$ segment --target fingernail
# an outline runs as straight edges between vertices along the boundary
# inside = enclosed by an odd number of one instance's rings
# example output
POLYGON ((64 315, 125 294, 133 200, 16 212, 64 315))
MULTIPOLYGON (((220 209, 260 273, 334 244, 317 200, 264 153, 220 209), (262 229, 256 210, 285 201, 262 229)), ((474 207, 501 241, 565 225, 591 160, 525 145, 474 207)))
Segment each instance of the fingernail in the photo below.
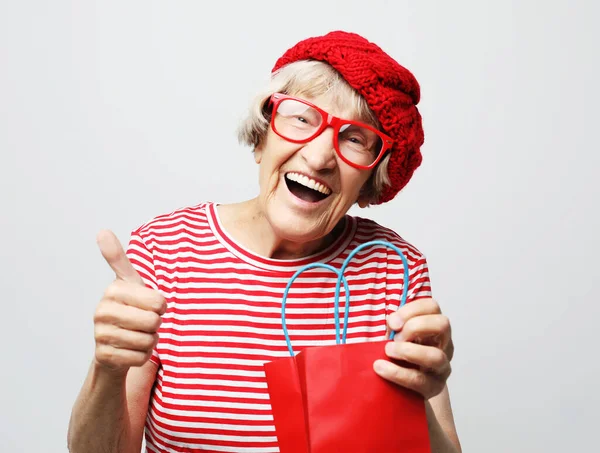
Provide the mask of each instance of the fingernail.
POLYGON ((400 330, 404 324, 403 320, 397 315, 395 314, 390 315, 390 316, 388 324, 394 330, 400 330))
POLYGON ((385 344, 385 349, 384 347, 385 354, 389 356, 393 351, 392 350, 393 346, 393 342, 389 342, 385 344))
POLYGON ((389 371, 389 366, 393 364, 385 360, 376 360, 374 363, 374 369, 377 373, 381 374, 385 374, 389 371))

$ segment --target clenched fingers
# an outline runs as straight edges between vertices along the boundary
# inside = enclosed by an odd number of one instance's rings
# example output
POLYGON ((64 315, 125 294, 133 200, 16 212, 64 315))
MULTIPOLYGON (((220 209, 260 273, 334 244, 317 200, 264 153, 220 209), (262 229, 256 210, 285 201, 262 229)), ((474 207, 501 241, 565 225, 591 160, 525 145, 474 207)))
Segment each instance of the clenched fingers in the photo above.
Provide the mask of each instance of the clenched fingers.
POLYGON ((152 350, 145 351, 141 351, 117 348, 113 346, 104 344, 97 345, 95 354, 97 362, 110 369, 127 369, 133 366, 142 366, 149 360, 152 354, 152 350))
POLYGON ((432 314, 430 315, 423 315, 411 318, 406 322, 395 337, 395 341, 413 341, 417 340, 423 343, 437 346, 442 349, 446 349, 451 339, 451 332, 450 321, 446 316, 439 314, 432 314))
POLYGON ((120 349, 126 349, 144 352, 151 351, 156 345, 158 341, 158 334, 124 329, 115 325, 107 324, 97 324, 95 327, 95 337, 97 344, 107 345, 120 349))
POLYGON ((420 370, 428 373, 437 375, 441 379, 446 380, 449 376, 451 372, 451 368, 449 359, 443 351, 433 346, 428 346, 407 342, 388 342, 385 347, 385 351, 387 356, 392 359, 405 361, 418 366, 420 370))
POLYGON ((157 291, 147 287, 121 280, 116 280, 106 288, 104 298, 144 310, 152 311, 160 315, 164 314, 166 310, 166 299, 157 291))
POLYGON ((445 381, 436 375, 427 373, 421 370, 403 367, 386 360, 376 360, 373 367, 376 373, 385 379, 395 384, 419 393, 426 399, 428 399, 439 394, 443 389, 445 385, 445 381))
POLYGON ((161 325, 162 319, 158 313, 123 304, 115 301, 105 299, 99 305, 94 316, 94 324, 108 324, 124 329, 149 333, 156 333, 161 325))

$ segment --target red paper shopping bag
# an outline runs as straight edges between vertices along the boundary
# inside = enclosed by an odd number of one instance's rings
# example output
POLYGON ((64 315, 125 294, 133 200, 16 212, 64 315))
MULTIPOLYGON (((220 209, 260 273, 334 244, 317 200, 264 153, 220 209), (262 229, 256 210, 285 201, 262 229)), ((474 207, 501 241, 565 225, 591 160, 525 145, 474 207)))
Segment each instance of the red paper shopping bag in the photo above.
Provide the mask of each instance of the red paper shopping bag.
POLYGON ((338 299, 342 281, 346 291, 346 305, 342 343, 345 343, 349 309, 349 290, 342 273, 350 259, 362 248, 377 244, 391 247, 402 257, 405 270, 405 283, 400 306, 406 302, 408 283, 408 269, 406 258, 395 246, 383 241, 372 241, 357 248, 347 259, 339 272, 329 265, 318 263, 309 265, 297 272, 288 283, 282 303, 282 326, 291 357, 278 359, 264 365, 278 442, 281 453, 385 452, 430 453, 429 439, 424 398, 416 393, 400 387, 381 378, 373 371, 373 362, 378 359, 388 359, 384 351, 385 341, 355 344, 339 344, 340 330, 338 299), (294 356, 285 322, 285 303, 290 286, 300 273, 314 267, 324 267, 338 274, 335 302, 336 346, 309 347, 294 356))
POLYGON ((373 371, 373 362, 377 359, 388 359, 384 352, 384 342, 365 343, 307 348, 294 357, 279 359, 264 365, 265 369, 278 441, 281 453, 379 452, 430 453, 428 430, 423 396, 384 380, 373 371))
POLYGON ((428 429, 423 396, 383 379, 373 371, 373 362, 378 359, 388 359, 384 352, 385 341, 325 347, 308 348, 296 357, 299 378, 304 398, 304 406, 311 453, 340 452, 385 452, 430 453, 428 429))

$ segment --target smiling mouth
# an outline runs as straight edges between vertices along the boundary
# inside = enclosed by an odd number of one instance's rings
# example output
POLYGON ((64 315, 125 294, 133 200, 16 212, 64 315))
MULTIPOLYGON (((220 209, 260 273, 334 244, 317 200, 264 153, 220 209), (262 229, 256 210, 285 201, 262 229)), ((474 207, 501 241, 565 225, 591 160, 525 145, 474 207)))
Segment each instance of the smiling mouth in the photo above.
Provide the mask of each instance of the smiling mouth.
POLYGON ((316 203, 328 197, 331 193, 331 189, 301 174, 290 172, 285 175, 285 181, 288 188, 291 193, 304 201, 316 203))

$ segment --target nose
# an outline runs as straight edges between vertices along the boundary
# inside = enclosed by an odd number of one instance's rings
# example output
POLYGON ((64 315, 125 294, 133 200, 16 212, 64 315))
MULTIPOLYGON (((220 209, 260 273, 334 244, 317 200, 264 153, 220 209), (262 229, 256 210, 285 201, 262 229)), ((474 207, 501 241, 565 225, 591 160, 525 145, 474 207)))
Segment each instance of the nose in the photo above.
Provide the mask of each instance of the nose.
POLYGON ((316 171, 323 170, 332 169, 337 165, 336 156, 333 139, 334 139, 332 127, 327 127, 322 133, 309 142, 305 144, 299 152, 310 168, 316 171))

